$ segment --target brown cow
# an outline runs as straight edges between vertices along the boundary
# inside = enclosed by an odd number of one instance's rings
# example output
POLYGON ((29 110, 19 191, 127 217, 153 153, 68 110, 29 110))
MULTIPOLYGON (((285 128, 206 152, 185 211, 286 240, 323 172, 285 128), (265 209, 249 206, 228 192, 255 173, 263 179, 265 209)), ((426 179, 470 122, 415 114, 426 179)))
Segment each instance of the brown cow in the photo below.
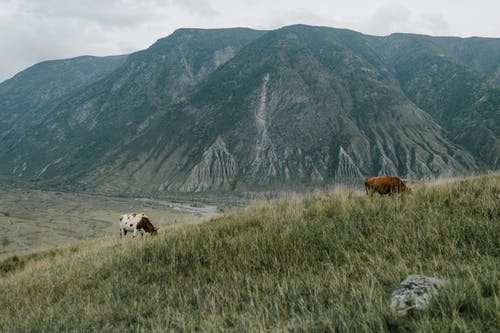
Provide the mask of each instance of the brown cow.
POLYGON ((411 189, 405 185, 405 184, 399 177, 395 176, 380 176, 376 177, 372 177, 366 178, 364 182, 365 186, 366 194, 372 196, 376 192, 382 195, 386 194, 391 195, 395 193, 399 193, 406 192, 411 193, 411 189))

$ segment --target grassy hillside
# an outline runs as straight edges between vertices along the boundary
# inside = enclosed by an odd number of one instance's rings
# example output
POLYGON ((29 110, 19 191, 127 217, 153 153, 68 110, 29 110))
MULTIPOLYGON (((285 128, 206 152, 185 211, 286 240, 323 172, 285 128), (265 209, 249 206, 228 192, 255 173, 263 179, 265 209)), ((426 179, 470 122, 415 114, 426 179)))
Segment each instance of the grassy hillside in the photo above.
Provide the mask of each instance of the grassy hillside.
POLYGON ((166 229, 156 238, 121 240, 115 235, 35 254, 13 256, 0 262, 0 332, 56 331, 216 331, 360 331, 399 332, 494 331, 499 328, 500 312, 499 252, 500 236, 500 173, 479 178, 415 186, 413 194, 399 197, 375 197, 371 199, 358 192, 346 189, 311 194, 304 198, 288 197, 269 203, 257 203, 202 224, 166 229), (389 294, 406 276, 414 273, 433 275, 448 280, 448 286, 425 311, 411 311, 404 317, 388 311, 389 294))
POLYGON ((19 189, 0 189, 0 259, 10 253, 52 247, 105 234, 117 234, 118 217, 122 214, 128 212, 146 212, 153 222, 161 227, 168 224, 179 223, 193 219, 193 215, 179 210, 156 201, 138 200, 131 198, 124 198, 85 194, 19 189))

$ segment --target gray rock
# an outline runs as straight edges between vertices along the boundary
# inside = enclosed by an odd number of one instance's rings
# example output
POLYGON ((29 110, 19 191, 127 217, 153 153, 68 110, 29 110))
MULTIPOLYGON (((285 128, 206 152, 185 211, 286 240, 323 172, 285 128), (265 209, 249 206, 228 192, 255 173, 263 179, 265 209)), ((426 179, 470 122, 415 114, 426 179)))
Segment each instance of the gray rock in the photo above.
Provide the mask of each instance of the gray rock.
POLYGON ((421 275, 411 275, 404 279, 400 284, 393 292, 390 297, 389 308, 394 311, 403 312, 409 309, 415 308, 420 310, 425 308, 431 300, 432 296, 436 294, 438 290, 444 287, 443 281, 435 277, 429 277, 421 275))

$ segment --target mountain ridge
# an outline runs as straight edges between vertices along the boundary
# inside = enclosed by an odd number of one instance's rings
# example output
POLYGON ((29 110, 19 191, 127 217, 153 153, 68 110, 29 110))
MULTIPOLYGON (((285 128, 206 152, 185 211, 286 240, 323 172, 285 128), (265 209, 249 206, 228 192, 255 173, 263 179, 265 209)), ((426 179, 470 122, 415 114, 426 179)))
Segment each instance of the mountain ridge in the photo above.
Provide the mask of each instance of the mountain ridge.
POLYGON ((269 31, 259 31, 245 28, 227 29, 181 29, 155 43, 147 49, 130 54, 121 65, 101 79, 66 97, 40 109, 42 121, 27 126, 35 133, 24 137, 1 134, 0 157, 16 156, 0 168, 0 173, 7 177, 14 169, 16 177, 44 184, 105 192, 123 192, 158 195, 172 193, 211 192, 239 192, 275 189, 303 189, 340 182, 359 182, 359 178, 367 175, 392 173, 410 178, 433 177, 443 174, 465 174, 498 167, 497 153, 500 149, 498 133, 499 86, 496 79, 499 63, 487 57, 489 50, 500 50, 500 40, 488 39, 486 51, 470 51, 471 45, 476 47, 481 40, 472 39, 460 46, 460 39, 399 34, 382 37, 366 35, 351 30, 295 25, 269 31), (29 155, 34 148, 39 153, 38 157, 29 155), (35 163, 35 167, 28 166, 28 159, 35 163), (463 62, 453 52, 462 54, 463 62))

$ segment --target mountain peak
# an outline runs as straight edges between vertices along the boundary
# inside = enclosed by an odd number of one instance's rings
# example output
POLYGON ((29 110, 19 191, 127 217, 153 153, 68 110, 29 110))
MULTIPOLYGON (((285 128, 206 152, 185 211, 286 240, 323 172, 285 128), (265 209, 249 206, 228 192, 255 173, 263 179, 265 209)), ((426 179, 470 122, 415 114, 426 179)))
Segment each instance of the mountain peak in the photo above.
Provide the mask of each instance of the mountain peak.
POLYGON ((67 69, 62 71, 63 60, 54 62, 57 75, 49 71, 27 71, 21 79, 0 85, 0 148, 0 176, 55 186, 117 193, 162 195, 183 192, 213 192, 296 189, 302 190, 314 186, 327 186, 335 182, 359 183, 365 175, 396 174, 406 178, 434 177, 443 174, 462 174, 486 168, 499 168, 500 146, 497 111, 499 106, 498 66, 500 57, 492 57, 500 47, 499 41, 449 39, 412 35, 416 45, 401 42, 400 35, 374 37, 347 30, 298 24, 271 31, 262 31, 245 28, 219 29, 181 29, 112 66, 100 66, 88 77, 75 59, 65 63, 67 69))

